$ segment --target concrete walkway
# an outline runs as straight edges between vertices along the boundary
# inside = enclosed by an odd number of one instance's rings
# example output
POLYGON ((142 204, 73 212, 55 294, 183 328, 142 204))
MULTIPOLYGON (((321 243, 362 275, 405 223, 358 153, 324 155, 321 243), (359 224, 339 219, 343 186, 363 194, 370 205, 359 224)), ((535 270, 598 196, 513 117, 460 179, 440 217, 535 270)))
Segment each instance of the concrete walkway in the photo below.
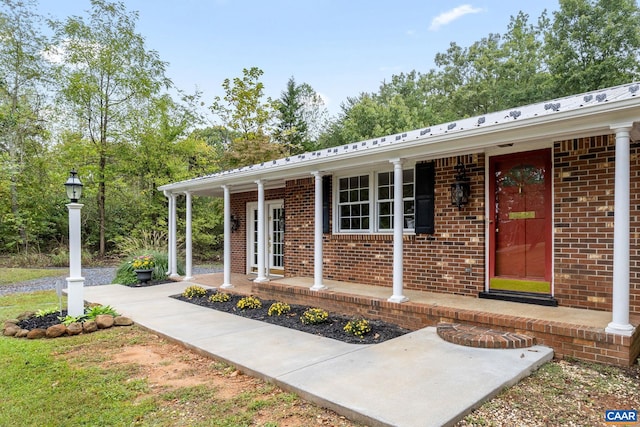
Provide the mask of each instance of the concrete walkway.
POLYGON ((134 288, 118 285, 107 285, 84 288, 84 296, 87 301, 111 306, 140 325, 186 346, 224 361, 247 373, 274 383, 307 399, 369 426, 421 427, 451 425, 483 402, 527 376, 553 356, 552 349, 542 346, 512 350, 495 350, 464 347, 445 342, 437 336, 435 328, 429 327, 380 344, 368 345, 349 344, 253 320, 179 301, 168 297, 182 292, 191 282, 176 282, 152 287, 134 288))

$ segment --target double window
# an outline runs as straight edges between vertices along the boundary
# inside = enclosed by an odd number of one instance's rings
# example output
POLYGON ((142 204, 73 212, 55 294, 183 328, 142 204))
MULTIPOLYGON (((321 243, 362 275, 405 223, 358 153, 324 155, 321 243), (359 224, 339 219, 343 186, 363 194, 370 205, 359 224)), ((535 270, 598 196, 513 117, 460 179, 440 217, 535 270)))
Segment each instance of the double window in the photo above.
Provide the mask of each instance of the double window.
MULTIPOLYGON (((389 232, 393 230, 394 218, 394 171, 388 171, 338 178, 337 187, 338 194, 337 221, 339 232, 389 232)), ((414 229, 415 220, 414 169, 405 169, 403 173, 402 191, 403 195, 403 217, 404 229, 410 231, 414 229)))

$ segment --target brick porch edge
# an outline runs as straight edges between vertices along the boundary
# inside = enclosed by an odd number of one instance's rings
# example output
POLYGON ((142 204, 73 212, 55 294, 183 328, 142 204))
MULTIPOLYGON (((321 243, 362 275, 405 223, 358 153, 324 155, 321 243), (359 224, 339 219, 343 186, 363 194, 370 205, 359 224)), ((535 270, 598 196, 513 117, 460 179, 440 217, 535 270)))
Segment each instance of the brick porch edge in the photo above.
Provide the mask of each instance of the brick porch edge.
POLYGON ((547 320, 536 319, 441 306, 415 303, 410 301, 400 304, 366 296, 354 295, 331 291, 312 291, 305 287, 286 285, 275 282, 253 283, 252 293, 264 299, 279 300, 295 304, 314 306, 346 315, 359 315, 364 317, 386 321, 414 331, 427 326, 436 326, 439 322, 464 324, 500 331, 533 336, 538 344, 552 347, 556 358, 571 358, 620 366, 629 366, 633 364, 640 353, 640 328, 637 328, 633 336, 629 337, 606 333, 604 329, 547 320))

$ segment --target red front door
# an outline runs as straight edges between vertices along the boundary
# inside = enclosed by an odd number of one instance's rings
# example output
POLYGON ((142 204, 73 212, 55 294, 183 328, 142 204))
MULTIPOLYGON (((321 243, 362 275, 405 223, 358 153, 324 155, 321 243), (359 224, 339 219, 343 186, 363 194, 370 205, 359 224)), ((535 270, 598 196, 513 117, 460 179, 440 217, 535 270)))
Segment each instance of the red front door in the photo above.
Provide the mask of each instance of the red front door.
POLYGON ((551 293, 551 241, 552 235, 551 212, 551 151, 547 149, 537 151, 490 157, 490 164, 490 258, 490 290, 504 290, 520 292, 551 293))

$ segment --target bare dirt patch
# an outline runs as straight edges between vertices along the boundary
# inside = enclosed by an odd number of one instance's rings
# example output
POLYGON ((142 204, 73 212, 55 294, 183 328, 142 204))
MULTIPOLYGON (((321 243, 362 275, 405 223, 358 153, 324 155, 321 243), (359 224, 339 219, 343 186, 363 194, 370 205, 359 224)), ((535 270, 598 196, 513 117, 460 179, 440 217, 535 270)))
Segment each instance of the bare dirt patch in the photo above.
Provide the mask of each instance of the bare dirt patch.
POLYGON ((127 332, 120 330, 118 338, 120 345, 105 343, 99 346, 85 345, 70 348, 58 356, 83 366, 96 366, 106 370, 116 370, 127 373, 129 382, 137 381, 145 384, 136 400, 152 399, 161 403, 157 414, 152 414, 144 421, 153 425, 160 417, 173 420, 172 425, 212 425, 211 420, 217 420, 215 425, 226 426, 247 425, 289 427, 324 426, 354 427, 361 426, 333 412, 319 407, 264 381, 245 375, 234 367, 192 351, 184 347, 133 326, 127 332))

